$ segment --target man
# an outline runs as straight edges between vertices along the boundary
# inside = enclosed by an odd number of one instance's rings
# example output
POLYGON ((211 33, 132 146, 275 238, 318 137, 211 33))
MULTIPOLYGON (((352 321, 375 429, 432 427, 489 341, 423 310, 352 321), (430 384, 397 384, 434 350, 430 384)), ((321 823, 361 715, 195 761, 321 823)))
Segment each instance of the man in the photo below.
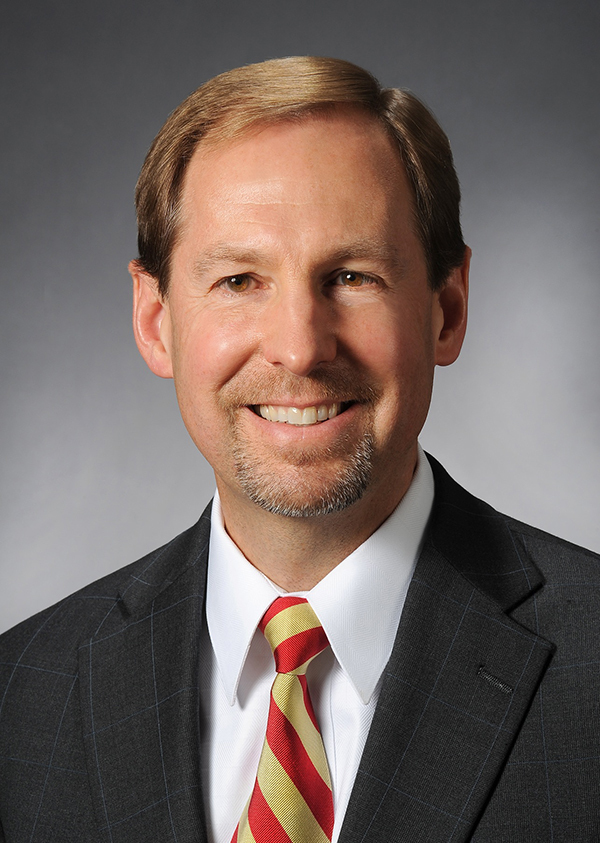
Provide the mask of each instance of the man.
POLYGON ((460 235, 458 186, 446 137, 429 113, 411 94, 381 89, 369 73, 332 59, 296 58, 263 63, 221 75, 192 94, 167 121, 149 152, 137 188, 140 257, 129 265, 134 284, 134 330, 139 350, 154 373, 174 379, 184 424, 216 473, 217 497, 195 527, 135 564, 100 581, 7 633, 2 644, 0 819, 6 841, 327 841, 593 841, 600 837, 597 605, 598 557, 497 513, 461 489, 417 444, 430 399, 434 367, 456 360, 466 327, 469 252, 460 235))

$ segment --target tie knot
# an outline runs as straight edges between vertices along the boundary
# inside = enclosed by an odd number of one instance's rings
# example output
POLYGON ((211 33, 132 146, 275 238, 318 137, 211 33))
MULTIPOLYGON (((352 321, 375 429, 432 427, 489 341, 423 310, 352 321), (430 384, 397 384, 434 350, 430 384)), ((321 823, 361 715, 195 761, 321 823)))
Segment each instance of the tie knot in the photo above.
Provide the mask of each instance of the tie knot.
POLYGON ((273 602, 261 620, 259 627, 265 636, 273 652, 277 673, 305 674, 309 662, 328 646, 328 641, 320 622, 306 599, 297 597, 280 597, 273 602))

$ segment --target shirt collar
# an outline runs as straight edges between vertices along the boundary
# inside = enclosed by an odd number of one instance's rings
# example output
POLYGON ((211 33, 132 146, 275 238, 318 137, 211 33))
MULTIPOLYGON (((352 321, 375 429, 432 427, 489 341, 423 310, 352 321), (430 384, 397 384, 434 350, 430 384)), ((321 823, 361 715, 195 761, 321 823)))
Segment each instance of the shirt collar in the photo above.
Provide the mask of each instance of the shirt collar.
MULTIPOLYGON (((308 592, 297 592, 309 600, 325 631, 335 656, 363 703, 368 704, 391 654, 402 610, 433 502, 434 484, 431 468, 419 445, 417 469, 409 488, 399 505, 384 523, 362 544, 308 592)), ((208 628, 221 680, 229 703, 233 706, 247 654, 260 619, 273 600, 284 593, 247 560, 227 534, 217 492, 212 509, 206 608, 208 628)))

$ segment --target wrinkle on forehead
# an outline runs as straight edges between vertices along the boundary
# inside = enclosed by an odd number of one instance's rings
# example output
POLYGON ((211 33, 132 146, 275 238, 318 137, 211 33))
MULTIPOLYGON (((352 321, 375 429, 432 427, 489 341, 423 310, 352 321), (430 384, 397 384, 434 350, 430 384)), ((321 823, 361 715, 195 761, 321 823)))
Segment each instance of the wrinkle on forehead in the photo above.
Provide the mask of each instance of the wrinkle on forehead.
POLYGON ((238 183, 235 187, 228 190, 221 189, 220 193, 224 199, 243 205, 262 207, 269 204, 276 205, 303 206, 311 203, 311 199, 307 194, 305 198, 297 197, 292 200, 284 194, 289 194, 289 183, 287 179, 281 178, 274 178, 266 180, 257 179, 238 183))
POLYGON ((204 195, 189 196, 185 204, 189 206, 200 199, 205 207, 212 202, 224 203, 232 206, 245 207, 249 210, 259 210, 268 209, 270 205, 276 208, 305 208, 309 206, 335 204, 338 200, 337 196, 327 192, 324 180, 299 177, 295 174, 286 176, 278 176, 271 178, 240 178, 234 185, 219 183, 209 186, 204 195))

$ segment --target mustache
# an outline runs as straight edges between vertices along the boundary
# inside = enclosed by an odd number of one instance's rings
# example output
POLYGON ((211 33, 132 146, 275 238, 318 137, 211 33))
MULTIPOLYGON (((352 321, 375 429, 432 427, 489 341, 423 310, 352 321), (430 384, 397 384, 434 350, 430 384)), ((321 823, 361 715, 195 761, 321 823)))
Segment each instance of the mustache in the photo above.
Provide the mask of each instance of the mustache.
POLYGON ((227 406, 245 406, 272 403, 280 398, 297 401, 301 403, 314 400, 367 403, 373 403, 379 398, 379 392, 366 379, 357 368, 341 364, 333 368, 317 369, 308 376, 297 376, 287 370, 249 373, 237 373, 221 391, 221 397, 227 406))

